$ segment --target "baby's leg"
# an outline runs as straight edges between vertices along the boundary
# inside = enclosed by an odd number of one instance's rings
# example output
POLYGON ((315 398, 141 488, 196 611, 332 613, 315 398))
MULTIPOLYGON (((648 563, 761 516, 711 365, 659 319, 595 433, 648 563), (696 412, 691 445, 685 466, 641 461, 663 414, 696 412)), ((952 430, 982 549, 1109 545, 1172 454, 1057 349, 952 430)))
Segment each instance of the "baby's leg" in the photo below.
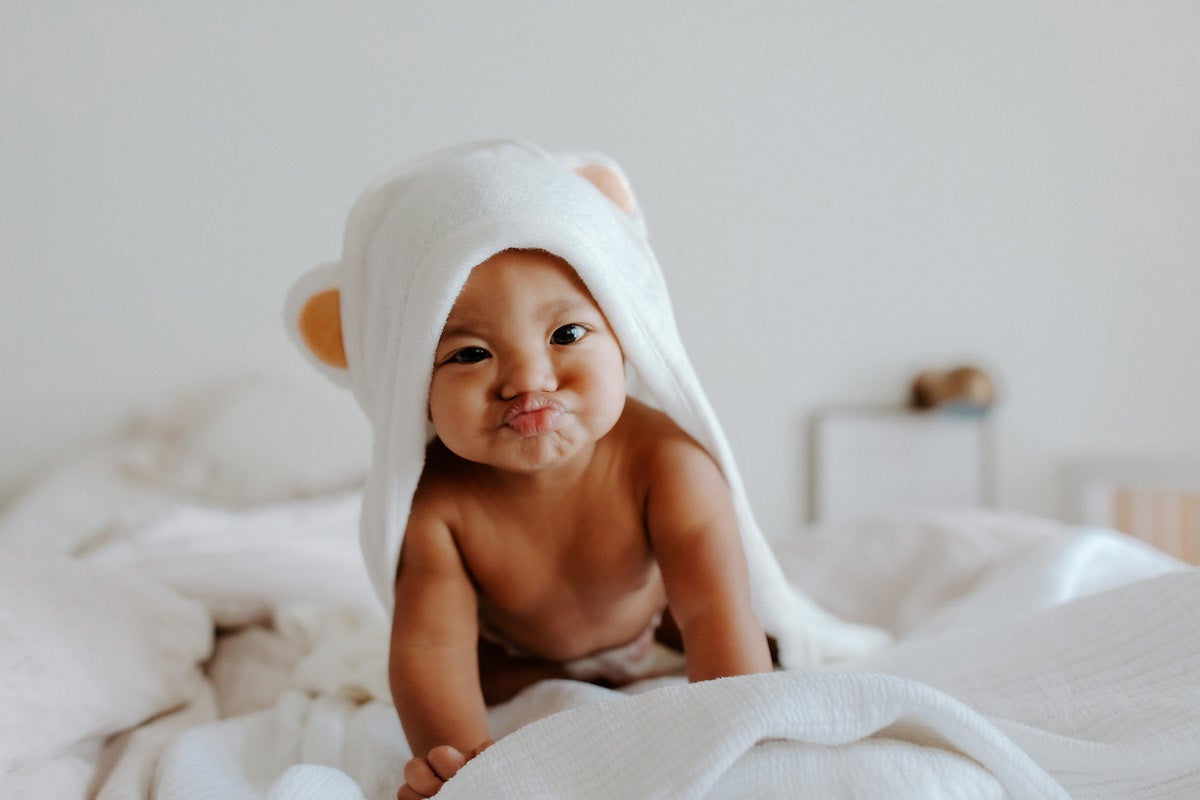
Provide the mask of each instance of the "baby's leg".
POLYGON ((493 705, 509 700, 525 688, 542 680, 568 678, 564 667, 558 663, 531 657, 511 654, 500 644, 481 638, 478 645, 480 682, 486 704, 493 705))

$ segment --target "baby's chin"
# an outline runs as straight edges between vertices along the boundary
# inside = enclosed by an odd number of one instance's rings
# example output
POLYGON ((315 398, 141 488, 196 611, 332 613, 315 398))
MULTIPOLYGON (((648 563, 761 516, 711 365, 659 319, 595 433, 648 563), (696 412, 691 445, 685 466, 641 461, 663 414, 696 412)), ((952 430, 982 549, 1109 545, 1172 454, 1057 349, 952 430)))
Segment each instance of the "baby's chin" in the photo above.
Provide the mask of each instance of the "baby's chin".
POLYGON ((593 420, 591 425, 583 423, 576 415, 564 412, 556 412, 547 419, 532 417, 521 420, 515 425, 506 424, 486 434, 484 438, 469 442, 443 438, 442 442, 449 450, 461 459, 503 472, 518 474, 534 474, 577 465, 579 459, 590 458, 595 444, 610 432, 616 420, 593 420))
POLYGON ((586 451, 590 451, 593 441, 590 437, 580 436, 571 436, 560 429, 536 435, 523 435, 509 447, 502 462, 493 466, 515 472, 530 473, 542 472, 569 465, 586 451))
POLYGON ((541 433, 520 432, 510 429, 502 429, 485 455, 481 456, 478 461, 500 471, 522 474, 542 473, 576 465, 580 459, 590 458, 595 443, 599 438, 582 426, 568 422, 541 433))

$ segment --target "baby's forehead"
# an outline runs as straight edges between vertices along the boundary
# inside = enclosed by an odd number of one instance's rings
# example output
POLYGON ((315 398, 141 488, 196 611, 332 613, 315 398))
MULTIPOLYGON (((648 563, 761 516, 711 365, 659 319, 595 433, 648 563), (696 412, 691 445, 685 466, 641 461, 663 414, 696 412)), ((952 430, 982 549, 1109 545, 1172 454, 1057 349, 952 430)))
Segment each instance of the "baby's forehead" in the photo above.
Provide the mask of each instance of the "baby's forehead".
MULTIPOLYGON (((494 329, 513 317, 510 309, 493 303, 465 303, 461 306, 456 303, 450 314, 442 331, 442 338, 462 333, 484 333, 494 329)), ((600 309, 587 297, 576 296, 559 298, 527 308, 527 314, 534 319, 555 320, 570 318, 572 314, 578 314, 589 311, 599 313, 600 309)))
POLYGON ((469 297, 466 302, 456 302, 448 317, 440 338, 445 339, 454 335, 487 334, 518 316, 522 316, 549 323, 560 321, 589 312, 602 315, 598 307, 589 296, 576 293, 565 293, 555 296, 540 298, 542 302, 525 304, 518 312, 505 303, 488 302, 489 298, 479 298, 479 302, 473 302, 469 297))
POLYGON ((564 260, 543 251, 505 250, 482 262, 471 270, 458 294, 447 318, 447 327, 463 325, 481 326, 516 314, 543 317, 552 317, 569 312, 586 310, 601 311, 579 274, 564 260))

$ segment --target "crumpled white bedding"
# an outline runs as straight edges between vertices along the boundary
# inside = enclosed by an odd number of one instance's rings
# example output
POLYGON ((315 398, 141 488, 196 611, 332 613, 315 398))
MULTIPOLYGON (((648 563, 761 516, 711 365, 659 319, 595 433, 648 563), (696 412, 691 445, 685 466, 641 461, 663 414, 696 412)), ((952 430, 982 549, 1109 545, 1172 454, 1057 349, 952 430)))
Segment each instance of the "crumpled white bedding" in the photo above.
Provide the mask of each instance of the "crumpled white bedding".
MULTIPOLYGON (((777 542, 784 571, 833 612, 893 631, 897 645, 855 664, 690 685, 668 677, 615 692, 567 681, 541 683, 491 713, 499 741, 444 788, 444 797, 971 797, 1191 798, 1200 796, 1200 573, 1121 535, 997 512, 899 513, 777 542)), ((115 446, 74 462, 25 493, 0 521, 0 798, 393 798, 407 752, 385 683, 387 629, 358 558, 355 493, 339 490, 304 498, 224 506, 204 504, 128 470, 128 451, 115 446)))

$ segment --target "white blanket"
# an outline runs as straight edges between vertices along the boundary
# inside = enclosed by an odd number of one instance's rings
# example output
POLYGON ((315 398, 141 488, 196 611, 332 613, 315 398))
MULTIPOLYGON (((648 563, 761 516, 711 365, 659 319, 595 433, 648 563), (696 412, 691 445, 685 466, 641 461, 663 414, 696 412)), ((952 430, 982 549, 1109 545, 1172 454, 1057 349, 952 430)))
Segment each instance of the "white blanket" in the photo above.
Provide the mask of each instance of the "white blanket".
MULTIPOLYGON (((943 620, 938 628, 847 669, 794 671, 693 685, 663 680, 620 694, 566 681, 539 685, 492 712, 494 730, 508 735, 470 764, 442 791, 447 798, 511 796, 531 798, 812 796, 829 797, 999 797, 1192 798, 1200 791, 1200 577, 1116 534, 1092 531, 1031 538, 1019 519, 968 516, 892 522, 896 545, 928 551, 936 538, 986 536, 1003 552, 973 583, 924 616, 943 620), (988 619, 972 625, 965 614, 988 598, 988 619), (1072 594, 1070 601, 1036 609, 1048 591, 1072 594), (994 539, 1007 527, 1013 536, 1007 545, 994 539)), ((217 774, 237 790, 230 798, 391 797, 407 752, 385 699, 363 705, 322 694, 292 692, 253 716, 178 738, 161 765, 163 798, 201 798, 210 787, 204 776, 217 774), (246 752, 269 753, 257 777, 242 765, 246 752)), ((939 583, 953 584, 971 559, 928 566, 914 580, 918 593, 939 583)), ((840 530, 847 551, 881 544, 863 533, 885 527, 840 530)))
MULTIPOLYGON (((1188 798, 1200 797, 1200 573, 1119 534, 990 512, 897 515, 806 533, 776 544, 783 569, 826 607, 893 632, 899 643, 857 663, 693 685, 667 678, 615 692, 568 681, 539 684, 490 713, 498 742, 445 787, 444 797, 741 797, 746 796, 1188 798)), ((355 558, 356 497, 347 493, 239 509, 205 506, 129 480, 119 453, 99 454, 39 486, 0 521, 0 683, 0 798, 384 798, 394 797, 408 753, 385 683, 387 623, 355 558), (225 621, 213 648, 214 619, 225 621)))

